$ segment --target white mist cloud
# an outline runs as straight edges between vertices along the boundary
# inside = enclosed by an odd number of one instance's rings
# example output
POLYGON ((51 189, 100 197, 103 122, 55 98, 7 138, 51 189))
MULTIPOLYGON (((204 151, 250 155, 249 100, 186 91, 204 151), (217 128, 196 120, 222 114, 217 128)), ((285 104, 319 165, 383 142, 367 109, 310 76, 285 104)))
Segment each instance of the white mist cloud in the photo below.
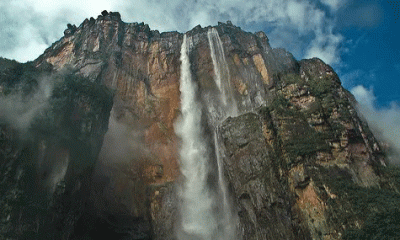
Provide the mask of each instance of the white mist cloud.
POLYGON ((359 69, 352 70, 348 72, 340 73, 340 78, 344 86, 351 86, 348 88, 355 86, 357 81, 361 79, 363 80, 364 84, 372 84, 377 83, 377 74, 379 66, 375 67, 377 68, 372 68, 367 71, 366 71, 359 69))
POLYGON ((321 3, 329 7, 332 11, 336 11, 337 10, 347 2, 346 0, 321 0, 321 3))
POLYGON ((51 96, 53 86, 47 78, 44 78, 39 81, 39 87, 37 91, 27 96, 23 96, 23 93, 10 94, 6 96, 0 96, 0 120, 5 121, 11 125, 16 129, 21 132, 25 132, 28 128, 35 117, 43 110, 48 106, 48 100, 51 96))
POLYGON ((334 64, 340 62, 340 54, 339 47, 344 38, 340 35, 334 35, 331 30, 325 33, 318 34, 315 39, 311 41, 311 45, 306 52, 305 58, 318 57, 328 64, 334 64))
MULTIPOLYGON (((392 102, 391 106, 387 108, 378 108, 375 106, 376 98, 373 93, 373 89, 371 87, 369 90, 364 87, 360 85, 355 87, 351 91, 355 97, 359 104, 358 107, 359 112, 365 117, 371 129, 376 136, 382 140, 388 143, 395 152, 400 153, 400 106, 394 102, 392 102)), ((400 163, 396 161, 400 160, 400 156, 392 156, 394 161, 397 163, 400 163)))
MULTIPOLYGON (((268 35, 274 47, 285 47, 298 58, 309 57, 319 57, 327 63, 332 64, 339 62, 340 43, 343 39, 342 35, 332 32, 335 21, 320 8, 315 0, 308 0, 304 1, 290 0, 285 1, 277 0, 264 1, 252 0, 244 1, 232 0, 139 0, 134 2, 119 0, 112 1, 100 0, 60 0, 56 1, 48 0, 3 0, 0 4, 0 32, 2 39, 0 45, 0 55, 22 61, 31 60, 44 51, 44 46, 48 46, 62 36, 67 23, 79 25, 85 18, 96 17, 104 10, 120 12, 125 22, 147 22, 151 28, 163 31, 176 31, 185 32, 199 24, 203 26, 216 25, 218 21, 226 22, 228 20, 248 31, 256 31, 268 29, 268 35)), ((323 0, 321 1, 331 9, 336 9, 344 4, 345 0, 323 0)))
POLYGON ((112 110, 110 115, 108 129, 105 135, 99 157, 100 163, 105 166, 114 166, 117 164, 128 164, 137 163, 145 161, 149 161, 151 154, 145 144, 144 137, 144 128, 138 124, 128 124, 126 119, 117 119, 115 110, 112 110))

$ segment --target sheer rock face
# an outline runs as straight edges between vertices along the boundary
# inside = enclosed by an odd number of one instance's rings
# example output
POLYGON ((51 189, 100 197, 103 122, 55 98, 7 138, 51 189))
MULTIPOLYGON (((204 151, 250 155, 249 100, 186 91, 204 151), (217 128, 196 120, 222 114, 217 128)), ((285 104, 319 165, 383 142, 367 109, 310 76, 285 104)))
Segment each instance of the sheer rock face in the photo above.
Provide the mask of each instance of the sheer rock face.
MULTIPOLYGON (((21 71, 22 76, 28 75, 33 78, 27 79, 21 77, 15 79, 15 85, 9 93, 10 87, 2 81, 7 93, 1 96, 2 100, 7 101, 13 100, 14 107, 23 109, 29 107, 39 109, 35 117, 31 117, 25 113, 15 112, 16 116, 30 122, 30 126, 22 127, 6 118, 1 120, 0 129, 0 174, 1 178, 0 187, 0 239, 11 239, 67 239, 72 236, 77 223, 89 201, 92 175, 106 131, 112 105, 112 94, 105 88, 92 83, 89 87, 83 82, 66 81, 54 88, 52 95, 44 106, 35 106, 28 101, 31 100, 38 104, 37 100, 29 94, 25 95, 20 89, 29 89, 31 84, 36 85, 39 80, 33 76, 34 72, 25 70, 30 66, 24 65, 21 71)), ((38 94, 31 91, 32 95, 38 94)), ((28 113, 33 109, 27 109, 28 113)))
POLYGON ((349 208, 334 208, 331 202, 336 201, 345 206, 351 205, 333 190, 332 183, 341 177, 365 187, 379 186, 380 178, 377 173, 377 166, 383 164, 383 156, 377 142, 365 124, 357 116, 352 103, 352 96, 340 86, 340 82, 333 70, 319 59, 301 60, 299 75, 283 75, 273 90, 275 97, 270 104, 254 113, 248 113, 235 118, 228 118, 222 125, 220 129, 225 155, 226 174, 238 204, 242 228, 247 230, 244 239, 340 239, 345 229, 357 226, 362 220, 349 208), (344 222, 340 217, 347 211, 352 212, 354 219, 344 222))
MULTIPOLYGON (((333 177, 343 177, 363 186, 379 186, 381 177, 377 173, 377 167, 385 163, 379 145, 364 123, 358 118, 354 108, 355 101, 349 92, 342 88, 340 81, 332 68, 318 59, 296 61, 291 54, 282 49, 272 49, 264 33, 248 33, 230 24, 219 23, 216 27, 222 42, 226 61, 229 71, 228 81, 239 111, 240 116, 227 119, 217 127, 222 148, 225 173, 239 218, 239 227, 243 239, 338 239, 346 228, 359 226, 361 221, 355 217, 350 221, 345 222, 339 217, 347 208, 334 208, 327 202, 338 201, 341 206, 349 206, 332 188, 330 182, 333 177)), ((180 114, 180 52, 183 34, 176 32, 160 33, 152 30, 144 23, 123 23, 118 13, 103 12, 97 19, 86 19, 78 28, 70 25, 61 39, 50 47, 34 63, 36 67, 51 65, 55 71, 69 71, 115 90, 115 94, 109 127, 109 132, 117 126, 122 126, 134 141, 115 143, 128 146, 129 158, 111 160, 104 145, 97 163, 94 183, 100 185, 90 194, 96 208, 95 212, 109 221, 108 214, 133 216, 135 220, 134 239, 175 239, 175 228, 179 218, 177 209, 179 205, 175 183, 179 183, 179 142, 174 131, 174 124, 180 114)), ((213 101, 210 97, 218 90, 214 80, 215 70, 213 66, 207 34, 210 27, 204 28, 198 26, 186 33, 190 42, 190 56, 192 75, 199 87, 199 97, 202 102, 213 101)), ((111 132, 109 141, 113 141, 111 132)))

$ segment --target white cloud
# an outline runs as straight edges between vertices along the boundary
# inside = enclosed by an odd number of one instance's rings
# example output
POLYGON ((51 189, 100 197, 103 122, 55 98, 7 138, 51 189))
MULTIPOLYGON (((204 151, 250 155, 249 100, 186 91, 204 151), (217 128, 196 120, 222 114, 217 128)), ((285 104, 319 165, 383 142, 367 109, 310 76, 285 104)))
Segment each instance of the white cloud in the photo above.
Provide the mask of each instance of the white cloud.
POLYGON ((337 35, 333 34, 331 30, 324 33, 319 33, 313 41, 312 39, 310 46, 306 52, 305 57, 306 58, 318 57, 322 59, 325 63, 330 64, 337 64, 340 60, 340 44, 344 39, 341 35, 337 35))
POLYGON ((37 115, 41 111, 45 109, 48 105, 48 101, 51 96, 52 88, 54 87, 50 83, 50 78, 44 77, 39 80, 39 85, 37 91, 30 95, 26 96, 25 97, 22 93, 10 94, 6 96, 0 96, 0 119, 5 121, 13 126, 17 130, 23 133, 28 130, 32 121, 37 115))
POLYGON ((331 10, 336 11, 341 7, 348 1, 344 0, 321 0, 321 4, 322 3, 327 6, 330 7, 331 10))
POLYGON ((356 81, 363 78, 362 77, 366 74, 365 73, 363 70, 357 69, 349 72, 343 73, 339 72, 340 79, 342 83, 345 88, 348 86, 354 86, 356 81))
POLYGON ((393 150, 396 156, 391 156, 393 162, 398 164, 400 159, 399 152, 400 154, 400 106, 394 102, 392 102, 391 106, 387 108, 378 108, 375 106, 376 98, 371 87, 369 90, 360 85, 355 87, 351 91, 355 97, 358 102, 358 107, 359 113, 365 117, 371 129, 376 136, 382 140, 388 143, 393 150))
POLYGON ((361 79, 364 84, 373 84, 377 82, 377 73, 379 70, 380 66, 379 65, 374 68, 372 68, 367 71, 359 69, 352 70, 347 72, 345 71, 339 71, 339 75, 342 83, 343 83, 344 87, 351 87, 355 86, 356 82, 359 82, 361 79))
POLYGON ((16 58, 20 61, 25 62, 36 58, 49 46, 41 38, 40 33, 31 25, 25 25, 21 30, 21 35, 19 36, 18 43, 21 47, 15 47, 12 51, 8 52, 7 51, 1 56, 12 59, 16 58))
MULTIPOLYGON (((216 25, 218 21, 224 22, 228 20, 248 31, 258 31, 268 27, 274 29, 268 34, 272 44, 276 47, 284 47, 293 52, 297 58, 308 57, 319 57, 327 63, 331 64, 339 61, 339 44, 343 37, 332 32, 334 21, 327 16, 323 10, 318 8, 314 0, 301 1, 293 0, 282 1, 278 0, 263 1, 255 0, 242 1, 238 0, 140 0, 134 2, 121 0, 110 1, 106 0, 60 0, 56 1, 48 0, 2 0, 0 13, 5 12, 0 20, 0 27, 4 28, 7 24, 12 23, 11 31, 0 30, 0 34, 4 37, 5 44, 0 44, 0 56, 5 56, 22 61, 29 59, 44 51, 44 45, 49 45, 61 37, 67 23, 79 25, 85 18, 96 17, 100 14, 102 10, 117 11, 121 13, 124 22, 147 22, 151 28, 163 31, 171 31, 176 30, 182 32, 187 31, 199 24, 203 26, 216 25), (24 54, 25 46, 31 46, 28 54, 24 54), (23 30, 29 25, 30 35, 23 30), (27 35, 30 39, 28 44, 24 39, 27 35), (279 33, 279 31, 287 31, 287 33, 279 33), (13 47, 3 47, 8 44, 13 47), (289 37, 281 40, 280 37, 289 37)), ((325 0, 324 3, 334 8, 338 7, 343 0, 325 0)))
POLYGON ((299 26, 303 29, 305 28, 305 24, 306 20, 307 17, 305 13, 307 12, 307 6, 304 4, 298 2, 290 1, 292 2, 288 2, 287 9, 288 16, 291 22, 297 22, 299 26))
POLYGON ((372 111, 375 109, 374 104, 376 100, 376 98, 373 92, 373 90, 371 87, 369 90, 364 87, 365 86, 359 85, 350 90, 355 97, 359 104, 360 105, 367 111, 372 111))

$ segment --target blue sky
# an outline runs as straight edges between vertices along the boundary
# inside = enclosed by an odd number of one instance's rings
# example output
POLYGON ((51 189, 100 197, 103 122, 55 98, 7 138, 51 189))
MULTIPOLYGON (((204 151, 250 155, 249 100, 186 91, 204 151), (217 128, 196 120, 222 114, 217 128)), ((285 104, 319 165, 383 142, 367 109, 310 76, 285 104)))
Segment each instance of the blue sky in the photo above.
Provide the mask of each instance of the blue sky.
POLYGON ((293 53, 298 60, 317 56, 332 66, 339 75, 344 86, 354 94, 364 110, 359 110, 368 116, 379 115, 381 119, 386 118, 393 120, 391 124, 382 124, 388 127, 384 132, 399 132, 391 139, 400 139, 400 107, 400 78, 400 20, 399 16, 400 1, 364 0, 228 0, 91 0, 0 0, 0 56, 18 60, 22 62, 35 59, 50 45, 63 36, 67 23, 79 25, 85 18, 96 17, 105 9, 120 12, 124 22, 145 22, 153 29, 164 31, 187 31, 199 24, 203 26, 213 25, 230 20, 236 25, 247 31, 253 32, 262 30, 266 32, 273 47, 282 47, 293 53))
POLYGON ((348 26, 344 24, 338 24, 336 30, 342 34, 350 43, 348 52, 344 52, 341 57, 342 66, 338 69, 345 87, 351 89, 357 85, 361 84, 368 88, 372 88, 377 98, 377 104, 380 106, 387 106, 393 101, 400 102, 400 86, 399 82, 400 78, 400 19, 396 16, 400 9, 400 1, 396 1, 399 6, 397 10, 386 1, 377 1, 375 5, 382 14, 370 25, 363 26, 362 23, 348 26))

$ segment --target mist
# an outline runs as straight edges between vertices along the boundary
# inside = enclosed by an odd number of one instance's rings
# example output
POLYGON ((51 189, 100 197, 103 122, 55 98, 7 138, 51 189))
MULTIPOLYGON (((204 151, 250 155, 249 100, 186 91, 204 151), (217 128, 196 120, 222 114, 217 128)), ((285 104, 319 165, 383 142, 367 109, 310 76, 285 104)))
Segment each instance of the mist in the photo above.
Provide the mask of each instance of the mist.
POLYGON ((351 91, 355 97, 358 102, 358 112, 367 120, 368 124, 375 136, 387 146, 389 163, 394 164, 400 164, 400 106, 396 102, 392 102, 389 107, 378 108, 376 105, 376 98, 372 88, 368 89, 360 85, 355 87, 351 91))
POLYGON ((100 154, 100 159, 101 163, 107 165, 111 165, 120 163, 123 164, 127 164, 134 160, 138 161, 144 158, 149 154, 145 146, 143 138, 144 138, 144 133, 141 128, 132 124, 127 123, 122 120, 118 120, 114 111, 112 111, 110 117, 109 121, 108 130, 104 137, 102 148, 100 154))
POLYGON ((0 95, 0 121, 4 121, 9 124, 15 129, 21 133, 25 133, 29 128, 33 119, 43 110, 44 110, 49 106, 48 101, 52 94, 53 85, 50 77, 43 77, 38 80, 38 88, 34 92, 27 95, 20 91, 14 92, 7 95, 0 95))

